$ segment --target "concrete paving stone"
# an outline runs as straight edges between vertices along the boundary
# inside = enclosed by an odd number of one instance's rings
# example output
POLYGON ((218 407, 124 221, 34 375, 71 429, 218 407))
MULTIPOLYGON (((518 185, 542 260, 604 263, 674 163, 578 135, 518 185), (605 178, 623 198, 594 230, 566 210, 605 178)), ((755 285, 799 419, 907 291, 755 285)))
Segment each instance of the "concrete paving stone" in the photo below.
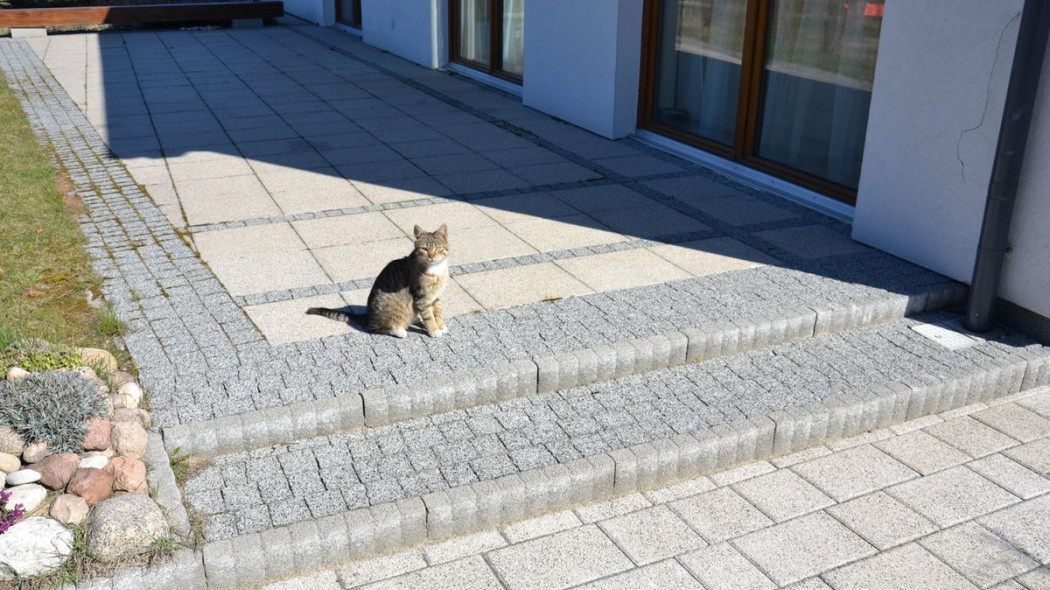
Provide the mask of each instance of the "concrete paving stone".
POLYGON ((747 197, 734 196, 719 198, 705 199, 694 204, 694 206, 705 214, 713 217, 724 223, 736 226, 781 222, 798 218, 798 214, 794 212, 769 204, 758 199, 747 197))
POLYGON ((444 173, 433 175, 434 180, 447 187, 455 194, 469 194, 525 188, 530 186, 530 182, 501 169, 454 173, 444 173))
POLYGON ((429 175, 456 173, 465 173, 486 170, 499 169, 498 165, 478 154, 477 153, 444 154, 412 158, 413 163, 429 175))
POLYGON ((375 204, 395 203, 426 198, 441 197, 451 194, 450 189, 429 176, 418 176, 414 177, 387 180, 380 182, 370 182, 354 179, 350 179, 356 188, 370 201, 375 204))
POLYGON ((730 485, 766 474, 775 472, 776 468, 771 464, 765 461, 754 461, 728 470, 715 473, 710 476, 710 479, 718 486, 730 485))
POLYGON ((219 197, 206 198, 199 196, 187 197, 180 190, 179 197, 187 221, 192 225, 198 225, 272 217, 280 214, 281 210, 271 196, 261 190, 241 195, 226 193, 216 193, 219 197))
POLYGON ((351 184, 341 180, 337 187, 324 190, 316 190, 306 187, 297 188, 290 190, 271 193, 272 199, 280 208, 285 215, 294 215, 306 213, 338 210, 366 206, 370 202, 351 184))
POLYGON ((655 205, 654 201, 622 185, 612 185, 577 188, 553 191, 551 195, 584 213, 590 214, 602 211, 643 207, 655 205))
POLYGON ((727 487, 682 500, 671 502, 670 507, 710 543, 716 543, 773 525, 772 520, 734 491, 727 487))
POLYGON ((889 494, 941 527, 946 527, 987 514, 1019 501, 1017 497, 963 466, 959 466, 911 481, 894 486, 886 490, 889 494))
POLYGON ((901 588, 922 588, 926 590, 972 590, 977 588, 962 576, 917 544, 911 543, 828 573, 822 577, 836 590, 887 590, 901 588))
POLYGON ((811 259, 837 255, 855 254, 870 251, 867 247, 851 240, 848 236, 817 225, 811 225, 784 229, 770 230, 756 233, 755 236, 772 244, 796 256, 806 259, 811 259))
POLYGON ((926 433, 934 436, 975 458, 985 456, 1018 445, 1017 441, 997 430, 969 416, 963 416, 937 424, 925 429, 926 433))
POLYGON ((1030 395, 1018 401, 1018 404, 1046 418, 1050 418, 1050 387, 1041 387, 1030 395))
POLYGON ((424 546, 423 551, 429 563, 433 565, 452 561, 487 552, 507 545, 506 541, 497 531, 486 531, 452 539, 439 543, 424 546))
POLYGON ((1044 438, 1007 450, 1004 454, 1028 468, 1045 477, 1050 477, 1050 438, 1044 438))
POLYGON ((814 577, 791 585, 785 588, 785 590, 832 590, 820 577, 814 577))
POLYGON ((421 588, 440 590, 502 590, 503 586, 480 555, 431 567, 362 587, 371 590, 415 590, 421 588))
POLYGON ((458 284, 475 300, 488 309, 507 307, 550 300, 556 300, 592 292, 590 288, 553 263, 545 263, 533 265, 481 272, 455 277, 458 284))
POLYGON ((725 197, 746 198, 739 188, 701 176, 687 176, 642 182, 645 186, 694 206, 703 201, 725 197))
POLYGON ((1016 581, 1022 585, 1026 590, 1050 590, 1050 568, 1046 567, 1042 567, 1017 577, 1016 581))
POLYGON ((827 512, 881 551, 916 539, 937 530, 935 525, 881 490, 828 508, 827 512))
POLYGON ((488 561, 509 590, 558 590, 571 587, 631 569, 634 565, 596 526, 590 525, 513 545, 488 553, 488 561))
POLYGON ((826 513, 814 513, 743 536, 733 541, 737 549, 760 567, 778 585, 787 585, 824 572, 839 566, 878 553, 875 548, 826 513))
POLYGON ((475 262, 524 256, 537 253, 537 250, 526 243, 503 227, 496 225, 477 227, 469 229, 469 237, 464 236, 453 244, 450 240, 450 246, 455 248, 453 260, 455 264, 469 264, 475 262))
POLYGON ((620 175, 630 177, 637 177, 680 172, 681 168, 666 161, 644 155, 634 155, 610 158, 597 158, 593 160, 598 164, 607 168, 620 175))
POLYGON ((260 254, 272 254, 305 250, 307 246, 290 224, 278 223, 206 232, 198 232, 193 235, 193 241, 203 260, 210 262, 218 260, 248 257, 260 254))
POLYGON ((521 521, 505 526, 502 531, 504 536, 512 543, 517 543, 535 538, 560 532, 581 526, 583 523, 572 510, 564 510, 521 521))
POLYGON ((337 294, 325 295, 246 307, 245 312, 273 346, 336 335, 353 333, 356 329, 344 323, 317 316, 305 316, 305 310, 311 307, 343 308, 346 304, 345 300, 337 294), (295 317, 295 321, 288 320, 295 317))
POLYGON ((997 406, 973 414, 974 418, 1024 443, 1050 436, 1050 420, 1017 404, 1010 403, 997 406))
POLYGON ((878 442, 874 445, 921 474, 926 475, 967 462, 971 457, 932 436, 924 431, 916 431, 878 442))
POLYGON ((321 248, 333 246, 353 245, 406 237, 405 233, 380 212, 338 216, 292 222, 291 226, 310 248, 321 248))
POLYGON ((761 590, 774 589, 778 587, 766 575, 728 543, 719 543, 679 557, 679 561, 699 580, 707 590, 761 590))
POLYGON ((700 494, 714 489, 715 485, 706 476, 693 479, 648 491, 643 494, 655 504, 662 504, 700 494))
POLYGON ((980 523, 1018 549, 1045 565, 1050 563, 1050 519, 1046 518, 1050 511, 1050 495, 1043 495, 997 512, 979 519, 980 523))
POLYGON ((713 239, 662 245, 650 248, 651 251, 695 276, 700 276, 750 268, 776 263, 775 259, 731 238, 713 238, 713 239))
POLYGON ((972 521, 929 536, 919 541, 922 546, 981 588, 986 588, 1038 567, 1037 563, 980 525, 972 521))
POLYGON ((598 524, 614 542, 638 565, 645 565, 705 546, 706 542, 666 506, 655 507, 602 521, 598 524))
POLYGON ((967 466, 981 475, 1019 497, 1023 499, 1029 499, 1050 491, 1050 480, 1036 473, 1005 455, 995 454, 970 462, 967 466))
POLYGON ((733 487, 737 492, 776 522, 780 522, 833 505, 834 501, 793 472, 785 469, 737 483, 733 487))
POLYGON ((689 278, 689 274, 646 249, 636 249, 556 261, 556 264, 596 291, 623 289, 661 283, 671 280, 689 278))
POLYGON ((210 261, 209 265, 232 296, 243 295, 318 285, 330 283, 329 277, 308 250, 293 252, 280 252, 254 255, 238 258, 223 258, 210 261))
POLYGON ((631 513, 652 506, 651 502, 643 495, 639 493, 635 493, 583 506, 576 509, 576 513, 583 523, 591 523, 604 520, 631 513))
POLYGON ((447 224, 449 231, 449 242, 454 246, 456 240, 465 238, 471 234, 465 230, 497 224, 494 220, 470 203, 454 202, 412 208, 388 210, 384 213, 392 222, 403 230, 406 234, 411 236, 415 225, 419 225, 428 231, 433 231, 443 224, 447 224))
POLYGON ((548 193, 531 193, 533 194, 515 195, 482 199, 474 202, 476 206, 499 223, 504 224, 533 221, 538 218, 547 219, 553 219, 578 214, 578 211, 548 193))
POLYGON ((548 252, 608 244, 625 241, 625 237, 608 229, 608 228, 587 215, 578 214, 555 218, 543 218, 509 223, 504 227, 541 252, 548 252))
POLYGON ((822 446, 819 446, 774 458, 770 460, 776 468, 783 468, 812 460, 829 455, 833 452, 828 447, 822 446))
POLYGON ((331 571, 324 571, 315 573, 265 585, 261 590, 343 590, 336 578, 335 572, 331 571))
POLYGON ((639 568, 582 586, 579 590, 618 590, 623 589, 646 590, 704 590, 700 583, 681 565, 673 560, 666 560, 661 562, 639 568))
POLYGON ((609 228, 625 235, 632 237, 651 239, 680 234, 712 231, 711 228, 666 206, 658 204, 649 205, 635 208, 591 212, 590 215, 609 228))
POLYGON ((412 242, 406 237, 359 244, 355 244, 314 249, 312 252, 326 273, 336 282, 341 282, 362 279, 374 279, 390 261, 406 256, 412 252, 412 242))
POLYGON ((916 473, 906 466, 882 451, 870 445, 865 445, 792 466, 792 470, 836 500, 840 502, 916 477, 916 473))

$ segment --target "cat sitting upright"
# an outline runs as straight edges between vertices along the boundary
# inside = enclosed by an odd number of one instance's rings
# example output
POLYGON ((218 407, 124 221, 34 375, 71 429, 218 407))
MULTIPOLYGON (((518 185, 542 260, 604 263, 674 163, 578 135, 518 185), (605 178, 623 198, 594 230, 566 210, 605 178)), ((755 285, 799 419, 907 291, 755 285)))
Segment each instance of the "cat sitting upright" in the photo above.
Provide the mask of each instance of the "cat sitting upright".
MULTIPOLYGON (((448 259, 449 249, 447 225, 443 225, 434 232, 426 232, 419 225, 414 226, 415 244, 413 252, 406 257, 394 260, 387 264, 376 279, 368 296, 366 328, 371 332, 391 335, 400 338, 407 337, 407 328, 419 317, 429 336, 440 337, 447 333, 443 318, 443 311, 440 297, 448 280, 448 259)), ((309 315, 317 315, 335 320, 349 322, 359 316, 339 310, 327 308, 310 308, 305 312, 309 315)))

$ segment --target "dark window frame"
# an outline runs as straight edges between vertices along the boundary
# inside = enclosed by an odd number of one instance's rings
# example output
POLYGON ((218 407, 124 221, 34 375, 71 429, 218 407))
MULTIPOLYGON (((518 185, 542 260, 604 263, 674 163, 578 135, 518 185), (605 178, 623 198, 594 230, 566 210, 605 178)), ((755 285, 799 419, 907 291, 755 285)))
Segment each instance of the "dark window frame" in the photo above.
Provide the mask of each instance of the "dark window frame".
POLYGON ((342 13, 340 0, 335 0, 335 18, 338 23, 358 29, 362 29, 361 0, 351 0, 354 10, 355 20, 344 20, 342 13))
POLYGON ((663 125, 654 119, 654 113, 661 3, 665 0, 645 0, 643 14, 642 53, 638 121, 639 128, 648 130, 777 177, 850 205, 856 205, 857 190, 761 157, 757 153, 757 142, 761 115, 765 48, 769 30, 769 13, 772 0, 747 0, 744 43, 742 57, 735 140, 731 147, 663 125))
POLYGON ((491 64, 485 64, 464 58, 459 55, 460 28, 460 0, 449 0, 448 8, 449 18, 449 50, 448 55, 449 61, 519 85, 523 84, 523 76, 502 70, 503 52, 503 12, 504 4, 503 0, 488 0, 491 19, 489 40, 490 48, 491 64))

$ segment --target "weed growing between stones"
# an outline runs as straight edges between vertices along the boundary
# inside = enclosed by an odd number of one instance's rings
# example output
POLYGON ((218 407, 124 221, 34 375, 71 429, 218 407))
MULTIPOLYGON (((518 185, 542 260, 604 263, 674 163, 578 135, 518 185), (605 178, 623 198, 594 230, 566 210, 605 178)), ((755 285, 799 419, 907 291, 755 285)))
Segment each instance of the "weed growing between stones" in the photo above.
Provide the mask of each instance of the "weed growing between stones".
POLYGON ((44 441, 52 451, 77 453, 82 450, 81 444, 88 430, 87 419, 107 415, 106 398, 100 395, 96 384, 75 371, 34 373, 19 381, 0 381, 0 425, 8 427, 19 435, 26 444, 44 441))

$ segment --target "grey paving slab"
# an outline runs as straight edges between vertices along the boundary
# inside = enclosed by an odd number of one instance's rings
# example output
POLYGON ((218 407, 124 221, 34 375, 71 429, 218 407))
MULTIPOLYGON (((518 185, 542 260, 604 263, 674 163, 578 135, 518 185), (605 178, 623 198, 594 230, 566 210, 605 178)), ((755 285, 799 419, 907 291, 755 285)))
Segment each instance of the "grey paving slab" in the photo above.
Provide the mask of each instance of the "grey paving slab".
POLYGON ((926 429, 927 433, 938 438, 973 457, 982 457, 1017 445, 1018 441, 989 426, 969 416, 964 416, 959 418, 953 419, 926 429))
POLYGON ((914 471, 882 451, 870 445, 866 445, 796 465, 792 469, 838 501, 847 500, 917 476, 914 471))
POLYGON ((988 514, 996 510, 1020 502, 1017 497, 965 467, 960 466, 897 485, 887 490, 889 494, 940 526, 945 527, 988 514))
POLYGON ((1043 495, 979 519, 980 523, 1028 555, 1044 564, 1050 564, 1050 520, 1046 516, 1050 507, 1050 495, 1043 495))
POLYGON ((976 522, 969 522, 924 538, 919 544, 981 588, 985 588, 1005 581, 1036 568, 1039 564, 976 522))
POLYGON ((836 590, 886 590, 902 588, 922 588, 930 590, 971 590, 978 588, 957 572, 918 545, 912 543, 844 567, 825 575, 824 579, 836 590))
POLYGON ((878 553, 875 548, 830 516, 822 512, 805 516, 746 535, 732 542, 741 552, 760 567, 779 585, 787 585, 824 572, 839 566, 878 553))
POLYGON ((878 491, 831 507, 826 511, 878 549, 883 550, 911 541, 938 530, 938 527, 897 500, 882 491, 878 491))
POLYGON ((695 497, 671 503, 671 507, 711 543, 715 543, 772 525, 773 521, 730 488, 722 488, 695 497))
POLYGON ((703 584, 709 590, 764 590, 773 589, 778 586, 729 543, 721 543, 681 556, 679 559, 703 584))
POLYGON ((1050 477, 1050 438, 1044 438, 1016 447, 1005 452, 1007 456, 1039 474, 1045 477, 1050 477))
POLYGON ((666 560, 661 562, 620 574, 582 586, 580 590, 615 590, 627 588, 642 590, 703 590, 703 586, 681 565, 673 560, 666 560))
POLYGON ((875 446, 921 474, 925 475, 964 463, 970 459, 968 455, 941 441, 924 431, 918 431, 884 441, 875 443, 875 446))
POLYGON ((645 565, 705 546, 706 542, 681 519, 665 506, 660 506, 603 521, 600 526, 613 541, 638 565, 645 565))
POLYGON ((586 526, 581 528, 529 541, 488 553, 488 560, 510 590, 558 590, 578 585, 630 569, 633 563, 596 526, 586 526))
POLYGON ((777 523, 824 508, 835 503, 832 499, 791 471, 782 469, 773 473, 753 478, 734 485, 734 489, 777 523))
POLYGON ((966 466, 1017 496, 1023 499, 1028 499, 1050 491, 1050 480, 1038 474, 1003 454, 996 454, 971 462, 966 466))
POLYGON ((975 418, 989 425, 1022 442, 1028 442, 1050 436, 1050 420, 1028 409, 1016 404, 1004 404, 973 414, 975 418))

